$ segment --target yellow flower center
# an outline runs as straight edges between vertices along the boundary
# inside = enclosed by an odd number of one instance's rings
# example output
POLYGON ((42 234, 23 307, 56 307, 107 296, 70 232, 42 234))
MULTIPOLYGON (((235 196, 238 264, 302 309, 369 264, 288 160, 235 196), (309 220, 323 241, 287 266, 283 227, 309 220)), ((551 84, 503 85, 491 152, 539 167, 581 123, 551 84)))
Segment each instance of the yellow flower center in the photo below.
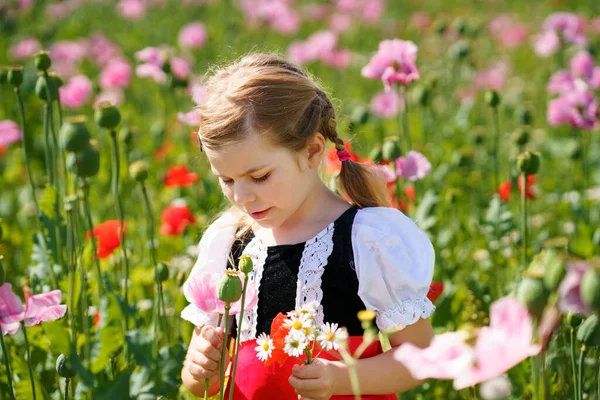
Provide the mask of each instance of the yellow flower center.
POLYGON ((262 347, 263 347, 264 351, 268 351, 270 346, 269 347, 269 343, 267 342, 265 342, 262 347))
POLYGON ((298 320, 297 320, 292 324, 292 328, 296 330, 300 330, 298 329, 302 328, 302 322, 298 320))
POLYGON ((331 341, 335 338, 335 334, 332 332, 328 332, 330 333, 327 333, 325 337, 327 341, 331 341))

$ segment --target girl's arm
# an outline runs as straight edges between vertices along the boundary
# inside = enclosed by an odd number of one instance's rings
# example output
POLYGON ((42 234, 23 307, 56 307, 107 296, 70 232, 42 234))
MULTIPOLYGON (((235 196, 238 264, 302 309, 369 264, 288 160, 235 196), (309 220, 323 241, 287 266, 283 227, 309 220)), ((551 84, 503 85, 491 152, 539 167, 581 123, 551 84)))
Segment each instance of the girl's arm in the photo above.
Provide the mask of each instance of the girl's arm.
MULTIPOLYGON (((403 343, 410 342, 421 348, 428 347, 433 337, 433 331, 429 320, 421 319, 418 322, 392 334, 389 338, 392 349, 373 357, 357 360, 356 366, 359 379, 359 385, 361 393, 368 394, 388 394, 406 391, 420 385, 426 381, 414 379, 406 368, 398 361, 393 358, 394 350, 403 343)), ((343 362, 334 362, 335 394, 344 395, 349 395, 353 394, 348 368, 343 362)))

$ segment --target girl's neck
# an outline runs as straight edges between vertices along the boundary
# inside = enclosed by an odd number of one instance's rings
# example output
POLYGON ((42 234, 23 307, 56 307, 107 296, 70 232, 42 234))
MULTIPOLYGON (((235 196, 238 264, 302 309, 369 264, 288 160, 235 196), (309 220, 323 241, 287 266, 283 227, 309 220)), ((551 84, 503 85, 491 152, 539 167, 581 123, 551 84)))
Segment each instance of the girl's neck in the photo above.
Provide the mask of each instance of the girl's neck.
POLYGON ((265 244, 270 245, 292 244, 299 243, 306 241, 313 237, 344 213, 350 206, 349 204, 332 191, 323 183, 319 182, 311 193, 294 213, 279 227, 272 229, 267 229, 255 227, 254 232, 265 244))

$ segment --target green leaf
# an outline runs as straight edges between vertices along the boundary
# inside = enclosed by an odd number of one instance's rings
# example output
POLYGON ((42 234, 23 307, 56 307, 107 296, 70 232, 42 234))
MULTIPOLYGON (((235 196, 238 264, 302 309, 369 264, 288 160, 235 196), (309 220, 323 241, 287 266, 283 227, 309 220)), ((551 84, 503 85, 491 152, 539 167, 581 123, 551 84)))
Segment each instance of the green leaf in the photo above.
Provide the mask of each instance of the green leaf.
POLYGON ((413 218, 415 222, 422 230, 427 231, 432 228, 437 222, 437 218, 433 215, 436 206, 439 201, 439 197, 431 190, 428 190, 423 197, 417 209, 413 218))
POLYGON ((159 351, 159 370, 161 378, 161 382, 163 386, 162 391, 172 395, 172 392, 177 390, 182 384, 180 376, 181 366, 186 354, 186 350, 182 343, 174 344, 169 347, 162 347, 159 351))
POLYGON ((151 359, 152 361, 152 338, 144 332, 136 329, 126 333, 126 341, 128 345, 128 348, 134 356, 137 365, 145 367, 151 368, 152 364, 151 359))
POLYGON ((68 330, 62 323, 63 322, 54 321, 52 322, 48 322, 42 325, 47 338, 50 341, 52 354, 58 355, 62 353, 66 356, 70 355, 71 346, 70 339, 70 334, 68 330))
POLYGON ((121 372, 115 381, 110 382, 103 384, 97 388, 94 394, 93 398, 99 400, 130 400, 130 388, 129 386, 130 374, 125 372, 121 372))
POLYGON ((56 219, 56 214, 55 209, 57 193, 55 188, 51 185, 47 184, 42 197, 39 203, 40 209, 51 219, 56 219))
POLYGON ((138 396, 146 394, 153 394, 156 384, 153 379, 152 372, 151 368, 140 368, 133 372, 131 376, 130 385, 130 395, 133 397, 139 398, 138 396))
POLYGON ((102 328, 97 335, 91 350, 92 363, 91 368, 92 373, 97 373, 101 371, 110 364, 111 355, 119 350, 124 344, 124 342, 121 328, 116 326, 107 326, 102 328))

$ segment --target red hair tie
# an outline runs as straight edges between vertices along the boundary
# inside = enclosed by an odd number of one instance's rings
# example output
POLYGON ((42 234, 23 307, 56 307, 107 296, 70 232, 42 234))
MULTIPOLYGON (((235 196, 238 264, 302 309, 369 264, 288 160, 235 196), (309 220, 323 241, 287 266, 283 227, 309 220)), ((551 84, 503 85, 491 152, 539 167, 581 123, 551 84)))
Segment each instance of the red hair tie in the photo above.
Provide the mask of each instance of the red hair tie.
POLYGON ((339 157, 340 162, 343 162, 351 159, 350 155, 346 149, 341 150, 337 151, 338 159, 339 157))

